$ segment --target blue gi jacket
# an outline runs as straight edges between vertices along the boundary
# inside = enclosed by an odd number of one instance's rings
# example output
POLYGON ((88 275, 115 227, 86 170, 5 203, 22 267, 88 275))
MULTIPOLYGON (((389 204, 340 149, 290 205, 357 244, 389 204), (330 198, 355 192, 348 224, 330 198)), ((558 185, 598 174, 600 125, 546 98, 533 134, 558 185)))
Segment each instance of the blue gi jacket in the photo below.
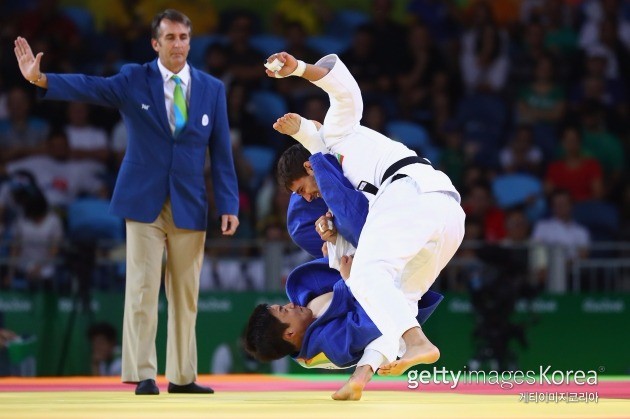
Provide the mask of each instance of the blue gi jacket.
POLYGON ((315 221, 330 209, 334 215, 335 226, 340 234, 354 246, 357 247, 360 234, 368 213, 368 201, 362 192, 356 190, 344 176, 340 165, 335 157, 329 154, 315 153, 309 160, 313 168, 314 176, 319 188, 322 198, 308 202, 295 193, 291 195, 287 216, 287 229, 295 243, 314 257, 322 257, 321 247, 323 243, 314 228, 315 221))
POLYGON ((39 93, 46 99, 77 101, 118 108, 125 122, 129 138, 126 153, 119 172, 109 210, 117 216, 143 222, 153 222, 158 216, 167 197, 170 197, 175 225, 181 229, 206 230, 208 209, 204 171, 207 150, 209 150, 215 199, 219 214, 238 214, 238 189, 231 148, 224 86, 219 80, 190 66, 191 89, 188 120, 182 132, 175 139, 170 130, 165 106, 164 85, 156 60, 143 65, 131 64, 123 66, 119 73, 108 78, 71 74, 57 74, 47 73, 48 89, 40 89, 39 93))
MULTIPOLYGON (((310 325, 305 334, 300 352, 292 356, 299 364, 307 368, 348 368, 356 364, 361 357, 366 346, 373 340, 381 336, 381 333, 354 297, 337 270, 329 268, 327 258, 321 258, 299 266, 289 274, 286 284, 286 291, 290 301, 295 304, 305 306, 314 298, 328 292, 333 292, 333 298, 328 309, 310 325)), ((422 325, 433 312, 443 298, 441 294, 428 290, 418 304, 418 321, 422 325)))
POLYGON ((319 259, 300 266, 292 272, 287 280, 287 293, 291 302, 304 306, 315 297, 327 292, 333 292, 333 299, 328 309, 310 325, 305 334, 300 352, 292 357, 299 363, 308 368, 347 368, 356 364, 361 357, 366 346, 373 340, 379 337, 381 333, 355 299, 337 271, 329 268, 327 259, 319 259))

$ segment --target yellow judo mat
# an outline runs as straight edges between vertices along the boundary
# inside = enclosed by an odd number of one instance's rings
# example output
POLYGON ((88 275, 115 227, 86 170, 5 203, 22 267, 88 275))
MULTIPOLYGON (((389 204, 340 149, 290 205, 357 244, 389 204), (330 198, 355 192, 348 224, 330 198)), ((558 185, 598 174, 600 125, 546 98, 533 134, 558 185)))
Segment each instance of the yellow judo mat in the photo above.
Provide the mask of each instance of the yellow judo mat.
POLYGON ((28 379, 10 378, 0 380, 0 418, 68 418, 257 418, 384 418, 388 419, 401 418, 630 418, 630 400, 625 390, 627 382, 615 383, 617 390, 609 394, 620 398, 599 397, 597 401, 539 401, 529 400, 520 393, 500 394, 473 394, 476 390, 472 387, 461 392, 432 388, 427 391, 407 388, 401 380, 375 381, 371 390, 369 385, 361 400, 356 402, 342 402, 331 400, 330 395, 348 376, 313 379, 296 379, 271 376, 238 375, 234 376, 201 376, 198 382, 213 386, 217 392, 211 395, 196 395, 168 394, 163 376, 158 381, 162 394, 155 396, 137 396, 133 394, 134 387, 120 384, 114 379, 80 377, 61 379, 42 378, 28 379), (306 390, 310 383, 313 390, 306 390), (238 391, 241 386, 247 391, 238 391))

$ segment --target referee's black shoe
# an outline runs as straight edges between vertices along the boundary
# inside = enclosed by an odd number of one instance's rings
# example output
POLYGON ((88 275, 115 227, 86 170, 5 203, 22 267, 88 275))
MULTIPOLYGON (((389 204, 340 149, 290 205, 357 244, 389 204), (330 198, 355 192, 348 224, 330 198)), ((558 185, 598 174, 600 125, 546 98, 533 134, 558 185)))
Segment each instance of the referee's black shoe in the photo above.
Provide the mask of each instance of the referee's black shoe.
POLYGON ((168 389, 168 393, 179 393, 200 394, 210 394, 215 393, 213 389, 209 387, 199 385, 194 382, 186 385, 177 385, 169 382, 168 389))
POLYGON ((159 389, 155 382, 155 380, 151 379, 146 379, 138 382, 135 392, 136 395, 159 395, 159 389))

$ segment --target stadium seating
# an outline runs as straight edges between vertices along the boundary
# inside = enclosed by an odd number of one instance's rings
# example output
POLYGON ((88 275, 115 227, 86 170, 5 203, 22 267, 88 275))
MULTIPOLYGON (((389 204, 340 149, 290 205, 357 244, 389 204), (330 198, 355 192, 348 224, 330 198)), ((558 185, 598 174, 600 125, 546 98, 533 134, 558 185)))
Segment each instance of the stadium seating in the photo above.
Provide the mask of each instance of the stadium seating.
POLYGON ((391 138, 404 144, 411 149, 415 151, 422 157, 426 157, 434 166, 438 164, 439 160, 439 149, 435 147, 431 144, 428 132, 420 125, 413 122, 401 120, 394 120, 386 124, 385 130, 387 135, 391 138))
POLYGON ((74 6, 69 6, 61 8, 61 13, 72 21, 80 32, 82 36, 89 36, 93 34, 94 30, 94 21, 93 17, 91 13, 88 9, 82 7, 74 6))
POLYGON ((196 67, 203 68, 204 64, 204 56, 206 51, 208 47, 215 43, 224 43, 226 39, 222 36, 218 35, 200 35, 198 36, 194 36, 191 38, 190 47, 188 58, 192 65, 196 67))
POLYGON ((340 54, 346 51, 350 44, 349 40, 345 40, 340 38, 324 35, 317 36, 312 36, 308 38, 306 42, 307 46, 311 48, 316 51, 322 55, 333 54, 340 54))
POLYGON ((356 29, 360 26, 369 22, 370 18, 369 15, 361 11, 349 9, 341 9, 334 14, 333 18, 326 28, 326 34, 332 37, 335 37, 347 40, 351 39, 356 29))
POLYGON ((270 148, 262 146, 243 146, 243 154, 253 169, 254 175, 249 185, 250 189, 255 191, 261 186, 265 178, 271 173, 275 159, 276 154, 274 150, 270 148))
POLYGON ((573 215, 576 221, 584 226, 589 230, 592 241, 608 241, 615 240, 619 232, 620 224, 618 209, 613 205, 604 201, 593 200, 574 203, 573 209, 573 215))
POLYGON ((475 143, 479 146, 479 150, 475 157, 475 163, 486 167, 495 168, 499 166, 498 153, 504 138, 510 116, 506 105, 498 96, 489 94, 475 94, 463 98, 458 105, 456 118, 459 125, 462 129, 462 137, 466 142, 475 143))
POLYGON ((258 34, 251 37, 249 42, 252 47, 258 51, 262 53, 265 58, 279 51, 285 50, 287 43, 285 38, 280 36, 269 34, 258 34))
POLYGON ((546 205, 541 181, 536 177, 526 174, 505 174, 495 178, 492 183, 492 188, 493 194, 497 203, 501 208, 505 209, 517 206, 524 206, 527 215, 530 221, 534 222, 544 216, 546 209, 546 205))
POLYGON ((77 242, 94 242, 100 240, 114 240, 119 241, 124 239, 124 224, 122 218, 109 214, 109 201, 102 199, 89 197, 77 199, 68 206, 67 213, 68 234, 70 239, 77 242))
POLYGON ((269 91, 260 90, 252 93, 247 106, 249 110, 260 125, 264 127, 269 127, 281 116, 288 112, 288 107, 285 99, 279 94, 269 91))

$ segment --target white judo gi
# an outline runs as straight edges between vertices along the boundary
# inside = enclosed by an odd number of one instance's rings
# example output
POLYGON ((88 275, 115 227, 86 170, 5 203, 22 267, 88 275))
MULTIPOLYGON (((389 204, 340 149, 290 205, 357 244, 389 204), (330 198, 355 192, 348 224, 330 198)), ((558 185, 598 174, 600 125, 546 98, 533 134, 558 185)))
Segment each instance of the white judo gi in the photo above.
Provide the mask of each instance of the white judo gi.
POLYGON ((330 69, 329 73, 313 83, 329 94, 330 106, 319 132, 312 122, 303 119, 298 133, 292 136, 312 152, 332 152, 338 156, 345 176, 357 189, 364 181, 378 188, 376 195, 365 193, 369 201, 369 212, 357 246, 350 277, 346 282, 353 294, 383 335, 367 348, 359 365, 370 364, 374 370, 383 363, 393 361, 399 353, 399 339, 406 330, 417 326, 417 302, 433 283, 440 272, 452 258, 463 239, 465 215, 460 205, 460 195, 445 174, 426 164, 415 163, 404 167, 394 173, 408 175, 392 182, 392 177, 380 182, 388 168, 400 160, 416 154, 404 145, 361 125, 363 105, 360 89, 347 68, 336 54, 322 57, 315 65, 330 69))

